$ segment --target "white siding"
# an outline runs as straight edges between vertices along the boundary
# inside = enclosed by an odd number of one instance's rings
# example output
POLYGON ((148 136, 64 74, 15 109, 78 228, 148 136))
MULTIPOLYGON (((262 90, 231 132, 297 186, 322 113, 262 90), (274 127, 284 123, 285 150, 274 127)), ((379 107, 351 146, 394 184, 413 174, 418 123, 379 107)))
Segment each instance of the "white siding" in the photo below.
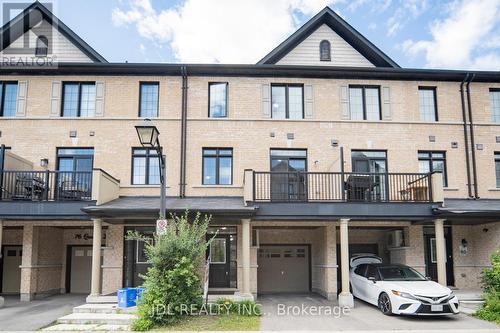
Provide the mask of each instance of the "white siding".
POLYGON ((303 65, 326 66, 338 66, 361 67, 376 67, 362 55, 328 26, 324 24, 315 31, 281 59, 276 63, 279 65, 303 65), (320 61, 319 45, 322 40, 328 40, 331 45, 331 61, 320 61))
MULTIPOLYGON (((52 36, 52 55, 56 57, 56 62, 94 62, 76 46, 49 23, 43 20, 39 31, 46 34, 50 44, 50 36, 52 36)), ((16 40, 3 51, 0 54, 1 56, 10 57, 20 57, 25 58, 27 54, 17 54, 5 53, 5 50, 22 47, 26 33, 29 37, 30 47, 34 48, 36 45, 36 35, 30 31, 28 31, 16 40)), ((29 56, 35 56, 33 54, 29 56)))

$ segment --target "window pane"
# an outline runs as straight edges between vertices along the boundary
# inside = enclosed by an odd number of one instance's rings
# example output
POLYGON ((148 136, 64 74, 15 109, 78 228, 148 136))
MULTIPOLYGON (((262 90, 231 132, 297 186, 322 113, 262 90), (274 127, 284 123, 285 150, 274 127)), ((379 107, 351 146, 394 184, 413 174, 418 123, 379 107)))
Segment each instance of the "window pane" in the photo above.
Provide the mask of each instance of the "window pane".
POLYGON ((281 119, 285 119, 286 117, 286 87, 282 86, 273 86, 272 89, 272 118, 281 119))
POLYGON ((93 117, 95 113, 95 99, 96 89, 95 84, 81 84, 81 88, 80 117, 93 117))
POLYGON ((298 149, 294 150, 280 149, 271 149, 271 156, 277 156, 296 157, 305 157, 307 156, 307 152, 306 150, 298 149))
POLYGON ((232 149, 219 149, 219 155, 230 156, 232 156, 232 149))
POLYGON ((216 183, 216 158, 214 157, 204 157, 203 174, 203 184, 210 185, 215 185, 216 183))
POLYGON ((380 120, 380 116, 379 89, 377 88, 366 88, 365 90, 366 106, 366 119, 369 120, 380 120))
POLYGON ((418 158, 430 158, 430 153, 426 152, 419 152, 418 154, 418 158))
POLYGON ((134 157, 133 160, 133 184, 146 184, 146 158, 144 157, 134 157))
POLYGON ((363 114, 363 107, 362 88, 349 88, 349 102, 351 119, 354 120, 362 120, 364 119, 363 114))
POLYGON ((419 99, 420 117, 422 121, 436 121, 435 97, 435 90, 431 89, 419 89, 419 99))
POLYGON ((160 184, 160 167, 159 158, 157 157, 149 157, 149 175, 148 184, 160 184))
POLYGON ((210 155, 214 155, 214 157, 217 153, 217 150, 215 149, 204 149, 203 151, 203 155, 205 156, 210 155))
POLYGON ((490 91, 491 108, 492 112, 492 121, 495 122, 500 122, 500 91, 490 91))
POLYGON ((226 262, 226 239, 222 238, 217 238, 213 239, 210 245, 210 255, 211 263, 216 264, 225 264, 226 262))
POLYGON ((140 109, 140 117, 151 118, 158 116, 158 88, 159 88, 158 84, 141 84, 140 89, 141 98, 140 109))
POLYGON ((430 161, 419 161, 419 172, 422 173, 426 173, 430 172, 430 161))
POLYGON ((82 155, 93 155, 94 153, 94 149, 92 148, 61 148, 57 150, 58 157, 59 156, 63 156, 82 155))
POLYGON ((219 160, 219 184, 224 185, 230 185, 232 181, 232 158, 230 157, 220 157, 219 160))
POLYGON ((386 152, 384 151, 352 151, 352 157, 365 158, 372 158, 376 159, 377 158, 386 159, 386 152))
POLYGON ((6 84, 5 85, 5 95, 3 96, 4 100, 3 99, 4 104, 3 111, 3 116, 8 117, 10 117, 15 116, 16 112, 17 104, 17 83, 8 83, 6 84))
POLYGON ((289 119, 302 119, 303 117, 303 88, 301 87, 289 87, 288 93, 289 105, 289 119))
POLYGON ((210 93, 210 97, 209 116, 214 118, 223 117, 227 117, 227 107, 226 103, 227 85, 226 83, 220 83, 216 84, 209 84, 210 93))
POLYGON ((145 155, 146 153, 146 149, 133 149, 133 154, 136 155, 145 155))
POLYGON ((78 115, 79 88, 78 84, 64 84, 63 109, 63 117, 77 117, 78 115))

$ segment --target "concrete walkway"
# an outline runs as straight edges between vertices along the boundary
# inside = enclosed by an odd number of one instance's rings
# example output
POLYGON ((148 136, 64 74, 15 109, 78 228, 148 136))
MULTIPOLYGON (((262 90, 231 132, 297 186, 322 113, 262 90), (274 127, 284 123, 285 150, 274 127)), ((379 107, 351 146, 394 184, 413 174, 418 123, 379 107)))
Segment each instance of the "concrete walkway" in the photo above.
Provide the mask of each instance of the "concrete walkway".
POLYGON ((317 330, 340 331, 394 331, 403 330, 451 332, 457 332, 461 330, 471 332, 478 332, 484 331, 500 332, 500 326, 462 314, 442 317, 418 317, 384 316, 376 307, 355 299, 355 308, 348 313, 342 314, 328 312, 329 307, 335 307, 337 304, 316 295, 268 295, 259 297, 258 301, 262 306, 264 314, 261 320, 261 330, 306 331, 317 330), (320 313, 312 313, 313 306, 317 310, 322 309, 320 313))
POLYGON ((60 317, 65 315, 71 313, 74 307, 85 303, 85 299, 86 295, 78 295, 67 294, 63 295, 52 296, 41 300, 37 300, 29 302, 19 302, 19 296, 5 296, 5 306, 0 309, 0 331, 32 331, 37 330, 50 324, 60 317))

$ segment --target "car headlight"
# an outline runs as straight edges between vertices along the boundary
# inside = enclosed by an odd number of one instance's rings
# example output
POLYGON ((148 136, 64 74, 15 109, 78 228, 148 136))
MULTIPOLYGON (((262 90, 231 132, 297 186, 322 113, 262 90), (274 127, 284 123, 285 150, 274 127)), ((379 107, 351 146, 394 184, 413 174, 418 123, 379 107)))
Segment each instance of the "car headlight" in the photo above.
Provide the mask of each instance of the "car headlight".
POLYGON ((454 298, 455 296, 455 295, 452 291, 448 296, 448 300, 450 300, 454 298))
POLYGON ((414 296, 409 293, 397 291, 396 290, 392 290, 392 292, 393 294, 401 297, 410 299, 415 300, 417 300, 414 296))

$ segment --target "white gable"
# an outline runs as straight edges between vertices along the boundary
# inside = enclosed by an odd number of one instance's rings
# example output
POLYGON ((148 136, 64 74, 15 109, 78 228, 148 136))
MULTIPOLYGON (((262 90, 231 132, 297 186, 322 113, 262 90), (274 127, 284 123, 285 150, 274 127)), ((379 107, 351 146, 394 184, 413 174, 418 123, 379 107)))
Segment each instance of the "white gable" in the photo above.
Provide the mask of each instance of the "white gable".
POLYGON ((376 67, 328 26, 323 24, 281 59, 276 63, 279 65, 300 65, 323 66, 367 67, 376 67), (320 61, 319 45, 322 40, 328 40, 331 45, 331 61, 320 61))
MULTIPOLYGON (((49 38, 51 38, 52 48, 51 56, 55 58, 57 62, 94 62, 92 60, 67 38, 56 29, 47 21, 43 20, 36 28, 38 34, 44 34, 49 38)), ((24 39, 26 35, 29 37, 29 42, 30 48, 35 48, 36 44, 37 35, 30 30, 21 36, 0 53, 1 56, 12 57, 26 57, 26 54, 16 54, 5 52, 7 50, 14 48, 22 48, 24 39)))

